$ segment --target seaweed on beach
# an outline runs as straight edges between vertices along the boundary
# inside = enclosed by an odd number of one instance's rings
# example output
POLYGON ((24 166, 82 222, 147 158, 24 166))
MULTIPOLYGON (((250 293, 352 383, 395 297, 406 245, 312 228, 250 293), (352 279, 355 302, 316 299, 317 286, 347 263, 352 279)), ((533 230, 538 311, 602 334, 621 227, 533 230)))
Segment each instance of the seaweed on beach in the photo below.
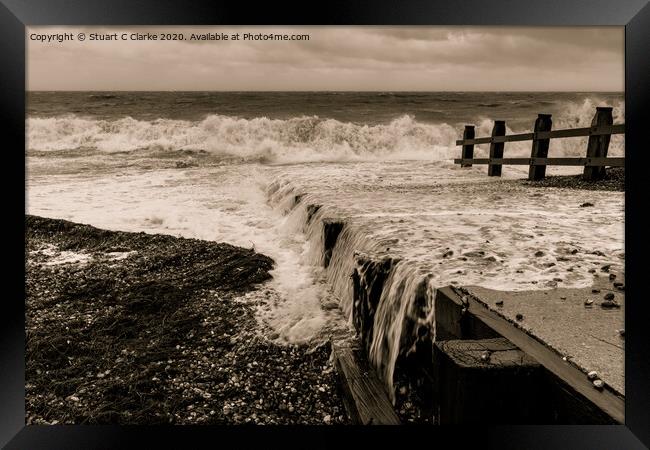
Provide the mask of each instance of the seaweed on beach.
POLYGON ((334 389, 336 379, 328 366, 329 350, 322 346, 308 353, 306 346, 279 346, 258 335, 251 305, 237 299, 270 278, 273 260, 251 250, 218 243, 160 235, 108 231, 66 221, 26 216, 26 423, 152 424, 339 423, 345 420, 340 399, 334 389), (77 262, 56 262, 55 256, 68 252, 90 256, 77 262))

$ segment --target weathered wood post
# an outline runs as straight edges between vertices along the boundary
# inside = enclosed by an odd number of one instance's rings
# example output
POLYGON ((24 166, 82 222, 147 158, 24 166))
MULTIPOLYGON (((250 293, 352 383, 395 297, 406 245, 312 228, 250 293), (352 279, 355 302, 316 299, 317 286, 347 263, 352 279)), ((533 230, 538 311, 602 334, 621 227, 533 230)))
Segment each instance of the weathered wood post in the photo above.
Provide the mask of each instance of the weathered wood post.
POLYGON ((504 338, 476 340, 449 340, 436 342, 434 346, 434 370, 433 377, 436 381, 433 396, 437 424, 501 424, 548 423, 552 421, 551 410, 545 389, 540 387, 544 382, 544 375, 542 367, 538 362, 504 338))
MULTIPOLYGON (((546 158, 548 154, 550 139, 538 139, 536 135, 533 139, 531 158, 546 158)), ((550 131, 552 126, 551 114, 538 114, 538 117, 535 122, 534 133, 550 131)), ((529 173, 528 180, 540 180, 545 177, 546 165, 533 165, 531 164, 529 168, 529 173)))
MULTIPOLYGON (((469 145, 463 145, 462 150, 461 159, 472 159, 474 150, 474 143, 469 145)), ((474 139, 475 135, 475 129, 474 125, 466 125, 464 129, 463 140, 474 139)), ((462 163, 460 167, 470 167, 473 165, 470 163, 462 163)))
MULTIPOLYGON (((503 158, 504 147, 505 143, 496 143, 492 142, 490 146, 489 158, 503 158)), ((505 121, 501 120, 495 120, 492 132, 492 137, 499 136, 504 136, 506 131, 505 121)), ((502 166, 501 164, 490 164, 488 167, 488 176, 501 176, 502 166)))
MULTIPOLYGON (((593 135, 589 137, 586 157, 606 157, 611 136, 610 134, 605 134, 601 135, 593 135)), ((613 125, 612 107, 597 107, 596 113, 590 126, 595 127, 609 126, 613 125)), ((583 179, 588 180, 598 180, 604 178, 606 171, 605 166, 585 166, 583 174, 583 179)))

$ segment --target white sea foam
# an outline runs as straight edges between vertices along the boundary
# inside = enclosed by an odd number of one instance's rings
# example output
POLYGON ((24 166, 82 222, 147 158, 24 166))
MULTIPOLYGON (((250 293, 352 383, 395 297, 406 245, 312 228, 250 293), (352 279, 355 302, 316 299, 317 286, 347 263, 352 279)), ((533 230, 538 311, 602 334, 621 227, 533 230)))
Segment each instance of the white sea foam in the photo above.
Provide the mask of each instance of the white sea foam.
MULTIPOLYGON (((318 272, 304 260, 309 246, 302 233, 296 232, 290 222, 292 218, 284 217, 281 211, 268 204, 265 189, 274 168, 266 166, 236 165, 223 167, 199 168, 180 171, 161 170, 135 173, 121 176, 99 175, 91 178, 76 176, 31 175, 27 189, 27 213, 65 219, 113 230, 161 233, 228 243, 256 250, 273 258, 276 265, 271 272, 273 279, 253 295, 268 295, 273 302, 273 307, 258 309, 258 319, 275 334, 280 342, 304 342, 327 337, 325 332, 337 312, 321 309, 321 303, 328 301, 328 287, 321 282, 318 272)), ((106 254, 114 259, 127 257, 131 254, 106 254)))
MULTIPOLYGON (((590 127, 597 106, 602 104, 595 98, 589 97, 584 99, 582 103, 566 102, 563 113, 552 117, 552 129, 560 129, 590 127)), ((573 138, 551 139, 549 149, 549 156, 554 157, 570 156, 581 157, 586 155, 588 137, 575 137, 573 138)), ((530 156, 531 148, 531 141, 518 141, 505 144, 504 157, 525 157, 530 156)), ((608 156, 623 156, 625 151, 624 135, 618 134, 611 137, 608 156)), ((492 119, 484 117, 476 124, 475 133, 477 137, 491 136, 493 124, 492 119)), ((624 101, 617 101, 613 108, 613 124, 625 123, 624 101)), ((487 157, 489 152, 489 144, 476 145, 475 157, 487 157)), ((511 128, 506 121, 506 134, 512 134, 532 131, 533 125, 532 121, 529 128, 511 128)))
POLYGON ((62 251, 56 246, 52 244, 46 244, 45 246, 34 251, 34 253, 40 253, 48 258, 44 265, 47 266, 52 266, 68 264, 73 264, 84 265, 92 260, 92 255, 82 252, 66 251, 62 251))
MULTIPOLYGON (((446 162, 423 163, 401 162, 397 163, 363 163, 320 167, 316 170, 306 170, 298 166, 289 167, 272 185, 272 196, 279 205, 298 196, 300 202, 290 213, 309 225, 303 228, 313 249, 309 260, 315 268, 323 265, 323 221, 338 221, 346 223, 336 242, 326 274, 349 321, 353 321, 353 308, 358 308, 350 275, 355 269, 365 271, 357 263, 357 254, 365 261, 380 261, 387 256, 396 261, 385 280, 374 316, 369 355, 384 380, 391 386, 396 360, 417 338, 409 334, 417 332, 421 324, 435 331, 433 301, 435 289, 449 285, 463 286, 478 285, 499 290, 513 291, 564 288, 584 288, 592 285, 595 271, 607 264, 615 271, 624 271, 624 193, 560 189, 537 189, 485 176, 484 168, 461 169, 446 162), (305 220, 310 205, 322 205, 309 221, 305 220), (590 202, 592 207, 581 207, 590 202)), ((371 278, 371 285, 379 282, 371 278)))
MULTIPOLYGON (((459 154, 455 142, 461 133, 461 125, 457 124, 419 122, 409 115, 403 115, 386 124, 358 124, 313 116, 303 116, 282 120, 263 117, 247 119, 215 114, 198 121, 159 119, 151 121, 139 120, 128 117, 115 120, 106 120, 69 116, 45 118, 28 118, 27 123, 27 136, 28 148, 33 151, 61 151, 79 149, 87 149, 110 153, 143 151, 174 152, 184 150, 204 151, 214 156, 270 163, 286 163, 340 161, 413 160, 451 159, 459 154)), ((582 127, 590 124, 597 101, 588 97, 582 104, 567 102, 566 112, 554 119, 554 128, 582 127)), ((551 155, 584 155, 586 138, 552 140, 551 155)), ((508 143, 507 154, 514 156, 527 155, 530 151, 530 142, 508 143)), ((491 134, 492 119, 482 118, 477 124, 476 136, 487 136, 491 134)), ((610 154, 623 154, 623 137, 613 136, 610 154)), ((625 121, 622 102, 614 108, 615 122, 625 121)), ((477 156, 487 153, 487 146, 478 146, 477 156)), ((513 129, 508 126, 507 133, 523 132, 529 129, 513 129)))
MULTIPOLYGON (((405 264, 398 266, 387 281, 369 355, 386 381, 391 379, 400 346, 401 331, 422 280, 426 278, 429 291, 448 284, 469 285, 518 290, 589 286, 594 277, 588 270, 612 263, 613 270, 622 270, 624 261, 623 232, 624 193, 553 189, 534 189, 485 176, 485 167, 462 169, 447 161, 379 161, 373 162, 317 163, 278 166, 243 164, 175 169, 132 170, 118 175, 103 173, 54 175, 47 172, 29 171, 27 194, 28 213, 71 220, 108 229, 160 233, 225 242, 254 249, 275 259, 272 281, 251 296, 265 296, 267 302, 257 310, 257 317, 271 337, 281 342, 305 342, 321 340, 351 317, 352 304, 350 274, 355 266, 355 252, 400 258, 405 264), (323 235, 321 219, 338 218, 348 224, 339 237, 327 269, 323 268, 323 235), (334 296, 339 297, 344 316, 321 306, 334 296), (322 205, 308 224, 307 206, 322 205), (594 207, 580 208, 584 202, 594 203, 594 207), (299 206, 295 207, 296 197, 302 195, 299 206), (451 249, 453 257, 442 257, 451 249)), ((504 179, 523 175, 514 168, 504 168, 504 179)))
MULTIPOLYGON (((463 125, 422 123, 406 115, 384 124, 364 125, 305 115, 285 120, 264 118, 246 119, 213 114, 200 121, 160 119, 149 121, 127 118, 103 120, 78 117, 28 118, 28 149, 42 153, 29 156, 27 197, 28 213, 71 220, 113 230, 142 231, 221 241, 254 249, 275 259, 272 282, 249 296, 265 296, 266 302, 256 311, 259 322, 280 342, 301 342, 325 338, 342 318, 336 312, 324 307, 336 295, 348 320, 352 309, 350 275, 355 266, 354 253, 395 256, 406 262, 391 273, 381 300, 383 305, 369 355, 386 380, 392 377, 402 326, 423 278, 430 290, 448 284, 473 284, 513 290, 588 286, 594 277, 588 270, 607 263, 623 269, 623 193, 613 192, 534 190, 486 178, 484 166, 464 170, 447 161, 460 153, 455 144, 463 125), (207 156, 250 163, 173 168, 169 170, 151 160, 169 161, 181 150, 203 150, 207 156), (333 216, 347 223, 337 242, 328 269, 324 270, 322 220, 333 216), (108 160, 121 161, 124 152, 145 158, 111 173, 104 170, 108 160), (308 204, 323 205, 308 222, 308 204), (584 201, 596 204, 591 208, 579 208, 584 201), (84 150, 93 150, 91 158, 83 158, 84 150), (70 150, 75 150, 75 157, 60 155, 70 150), (304 194, 296 208, 296 195, 304 194), (442 258, 451 249, 454 257, 442 258), (533 256, 540 249, 545 255, 533 256)), ((564 113, 554 116, 554 129, 589 126, 597 100, 590 98, 581 103, 567 103, 564 113)), ((584 156, 586 138, 552 140, 550 156, 584 156)), ((531 142, 514 142, 506 145, 506 156, 529 156, 531 142)), ((505 166, 502 179, 525 177, 526 166, 505 166)), ((609 155, 624 155, 623 136, 613 136, 609 155)), ((477 123, 477 137, 491 134, 492 121, 483 117, 477 123)), ((614 122, 625 122, 622 102, 614 106, 614 122)), ((576 173, 580 168, 549 167, 547 173, 576 173)), ((486 156, 487 146, 478 146, 476 156, 486 156)), ((507 133, 526 132, 531 128, 509 128, 507 133)))

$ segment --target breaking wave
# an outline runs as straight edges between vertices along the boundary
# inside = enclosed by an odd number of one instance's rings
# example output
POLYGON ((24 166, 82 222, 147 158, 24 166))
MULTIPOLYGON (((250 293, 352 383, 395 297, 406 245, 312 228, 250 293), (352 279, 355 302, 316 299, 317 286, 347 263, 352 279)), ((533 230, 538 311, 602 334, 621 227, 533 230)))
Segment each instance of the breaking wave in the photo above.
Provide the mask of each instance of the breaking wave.
POLYGON ((435 125, 421 123, 408 116, 402 116, 385 125, 361 125, 313 116, 298 117, 285 120, 263 118, 245 119, 219 115, 212 115, 199 122, 164 119, 149 121, 138 120, 128 117, 115 120, 98 120, 73 116, 28 119, 28 145, 30 150, 41 151, 83 149, 94 149, 105 152, 122 152, 148 149, 168 151, 189 150, 202 150, 210 153, 250 160, 273 162, 297 162, 387 159, 424 159, 434 157, 442 159, 453 156, 450 150, 458 134, 453 127, 445 124, 435 125))
MULTIPOLYGON (((589 97, 580 102, 563 101, 561 114, 553 114, 552 121, 552 129, 564 129, 590 127, 597 106, 613 106, 613 124, 625 123, 624 100, 617 101, 612 104, 608 104, 595 97, 589 97)), ((555 139, 550 140, 549 157, 580 157, 585 156, 588 138, 584 137, 573 138, 555 139)), ((530 156, 531 148, 531 141, 508 142, 505 147, 505 157, 525 157, 530 156)), ((609 156, 624 156, 624 135, 618 135, 612 135, 608 152, 609 156)), ((481 117, 476 122, 476 128, 475 133, 477 137, 491 136, 493 122, 491 118, 481 117)), ((528 132, 532 131, 536 116, 531 116, 529 125, 511 127, 506 120, 506 134, 512 134, 528 132)), ((489 153, 489 144, 483 144, 476 147, 474 157, 487 157, 489 153)), ((460 150, 456 150, 456 156, 460 150)))
MULTIPOLYGON (((175 120, 169 119, 139 120, 129 117, 107 120, 68 115, 48 118, 34 117, 27 119, 27 140, 30 151, 94 150, 109 153, 148 150, 170 152, 191 150, 207 152, 214 155, 250 161, 277 163, 336 161, 447 159, 459 156, 455 141, 462 135, 462 124, 437 124, 420 122, 408 115, 403 115, 386 124, 358 124, 313 116, 304 116, 287 119, 272 119, 264 117, 248 119, 222 115, 211 115, 200 121, 175 120)), ((554 129, 588 126, 598 103, 587 98, 582 104, 570 103, 559 118, 554 117, 554 129)), ((576 155, 584 153, 585 139, 552 140, 551 149, 559 149, 557 155, 576 155)), ((530 150, 530 142, 509 143, 506 150, 509 156, 526 155, 530 150)), ((476 136, 488 136, 491 132, 492 120, 478 117, 476 136)), ((612 154, 623 154, 622 136, 613 136, 612 141, 612 154)), ((624 121, 622 103, 615 108, 615 123, 624 121)), ((487 146, 478 146, 477 156, 487 153, 487 146)), ((507 133, 523 132, 527 129, 508 128, 507 133)))

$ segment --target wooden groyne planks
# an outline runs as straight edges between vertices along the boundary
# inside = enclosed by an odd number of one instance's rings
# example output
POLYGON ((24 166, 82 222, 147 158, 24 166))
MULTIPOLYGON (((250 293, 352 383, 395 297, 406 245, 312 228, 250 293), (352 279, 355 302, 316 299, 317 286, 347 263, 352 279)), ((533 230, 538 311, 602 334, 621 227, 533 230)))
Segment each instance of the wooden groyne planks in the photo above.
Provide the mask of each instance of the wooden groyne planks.
POLYGON ((545 393, 540 387, 543 375, 541 366, 535 360, 504 338, 472 340, 451 340, 436 342, 434 350, 434 399, 436 424, 497 424, 502 423, 517 424, 544 423, 549 416, 544 399, 545 393))
MULTIPOLYGON (((536 397, 536 416, 514 413, 500 415, 503 424, 512 422, 511 417, 520 418, 527 417, 528 423, 622 423, 624 419, 624 391, 619 390, 603 376, 606 386, 594 386, 584 369, 591 366, 572 361, 569 356, 574 354, 571 349, 567 350, 555 346, 558 339, 568 342, 564 333, 551 336, 556 342, 552 343, 548 336, 526 328, 517 318, 505 316, 499 308, 488 308, 483 293, 474 298, 468 290, 464 292, 450 288, 441 288, 436 295, 435 320, 435 337, 437 341, 454 340, 505 338, 527 357, 539 361, 541 376, 538 384, 528 383, 530 394, 526 394, 526 388, 519 391, 532 402, 533 392, 543 392, 544 396, 536 397)), ((362 352, 355 356, 355 352, 348 349, 334 358, 337 370, 341 375, 349 413, 357 423, 382 423, 381 414, 371 412, 375 407, 377 393, 386 398, 384 385, 370 369, 367 362, 362 363, 370 370, 360 369, 357 361, 362 352), (372 380, 367 378, 370 372, 372 380)), ((360 274, 353 271, 352 276, 353 292, 360 290, 368 294, 368 299, 357 298, 354 294, 356 306, 358 300, 368 300, 359 303, 363 308, 352 307, 353 320, 365 349, 367 345, 367 337, 372 335, 373 312, 384 288, 377 273, 371 276, 369 282, 361 283, 360 274), (378 289, 372 294, 370 286, 378 289)), ((430 370, 428 378, 419 376, 419 369, 434 361, 431 354, 426 355, 422 352, 416 354, 421 357, 408 359, 408 364, 399 365, 400 374, 415 388, 407 392, 416 392, 423 386, 436 388, 439 382, 430 370)), ((335 245, 336 237, 342 231, 333 229, 331 242, 327 244, 323 238, 324 253, 335 245)), ((425 402, 433 396, 426 392, 417 392, 418 397, 425 402)), ((318 216, 323 225, 342 221, 318 216)), ((507 400, 509 391, 501 389, 501 394, 490 393, 507 400)), ((531 314, 531 318, 548 316, 546 309, 542 309, 540 314, 531 314)), ((393 415, 391 402, 385 401, 389 416, 393 415)), ((488 384, 483 389, 496 391, 494 383, 488 384)), ((428 405, 424 407, 425 414, 417 417, 430 417, 428 405)), ((485 420, 496 420, 496 414, 486 415, 485 420)), ((384 258, 373 262, 379 269, 384 258)), ((608 364, 608 356, 600 354, 608 364)), ((429 341, 429 352, 433 348, 429 341)), ((600 366, 596 370, 602 375, 600 366)), ((331 235, 323 230, 324 236, 331 235)), ((456 419, 462 423, 465 419, 456 419)))
POLYGON ((399 425, 400 421, 395 412, 384 386, 360 350, 354 347, 347 345, 332 343, 332 353, 334 364, 339 376, 344 403, 349 416, 353 423, 363 425, 399 425))
MULTIPOLYGON (((562 357, 557 351, 489 308, 477 298, 456 288, 446 287, 437 290, 435 299, 437 336, 433 354, 433 372, 427 382, 433 390, 432 401, 434 423, 443 424, 479 423, 486 424, 624 424, 624 397, 606 387, 602 390, 596 389, 584 371, 562 357)), ((357 424, 400 424, 388 396, 384 383, 379 379, 360 348, 332 344, 334 365, 339 375, 346 408, 352 421, 357 424)))
POLYGON ((474 125, 466 125, 462 139, 456 141, 456 145, 462 146, 461 158, 454 159, 454 163, 459 164, 463 167, 470 167, 474 164, 489 164, 488 176, 501 176, 501 165, 529 165, 529 180, 540 180, 545 177, 546 165, 575 165, 584 166, 583 180, 600 180, 606 176, 605 166, 623 167, 625 158, 607 158, 609 143, 612 134, 621 134, 625 132, 625 124, 613 124, 612 107, 597 107, 596 112, 590 127, 559 130, 551 130, 552 122, 550 114, 539 114, 535 122, 533 133, 505 135, 505 121, 499 120, 495 121, 491 137, 475 138, 474 125), (550 139, 576 137, 589 136, 586 158, 548 158, 548 154, 550 139), (503 151, 505 142, 532 141, 531 158, 503 158, 503 151), (474 145, 490 143, 490 149, 489 158, 473 158, 474 145))

